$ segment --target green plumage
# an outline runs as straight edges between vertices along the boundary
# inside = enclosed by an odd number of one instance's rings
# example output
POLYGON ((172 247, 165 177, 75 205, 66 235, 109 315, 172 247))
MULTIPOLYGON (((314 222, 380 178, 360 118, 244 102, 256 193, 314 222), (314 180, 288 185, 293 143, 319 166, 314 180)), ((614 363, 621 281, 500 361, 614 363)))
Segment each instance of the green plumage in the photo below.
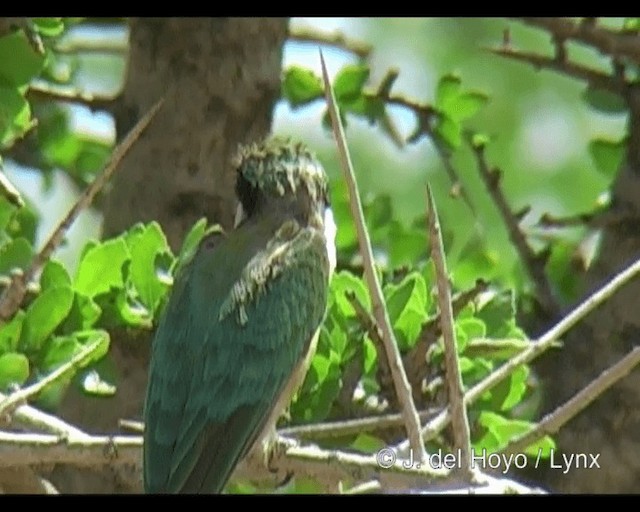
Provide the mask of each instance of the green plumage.
POLYGON ((297 212, 299 198, 286 186, 282 194, 273 190, 267 197, 268 211, 258 210, 227 237, 217 232, 205 239, 188 265, 180 273, 154 338, 145 410, 144 456, 144 479, 146 492, 220 492, 240 459, 253 444, 285 386, 304 357, 325 313, 330 266, 323 232, 308 222, 312 215, 291 215, 288 211, 297 212), (282 208, 286 193, 293 198, 282 208))

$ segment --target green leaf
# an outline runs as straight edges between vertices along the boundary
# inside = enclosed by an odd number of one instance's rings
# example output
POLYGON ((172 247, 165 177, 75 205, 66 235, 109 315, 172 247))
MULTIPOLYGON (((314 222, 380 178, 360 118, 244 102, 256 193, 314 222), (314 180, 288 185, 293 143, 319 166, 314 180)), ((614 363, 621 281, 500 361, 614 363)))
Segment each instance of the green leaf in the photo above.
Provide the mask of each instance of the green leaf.
POLYGON ((15 31, 0 38, 0 75, 0 83, 9 86, 21 86, 25 85, 33 78, 38 75, 44 64, 45 58, 33 49, 22 31, 15 31))
MULTIPOLYGON (((483 449, 489 452, 497 452, 503 448, 512 440, 527 433, 535 427, 535 424, 527 421, 509 419, 495 413, 488 411, 483 411, 480 415, 478 422, 487 430, 482 439, 474 443, 474 448, 477 453, 483 449)), ((537 456, 539 452, 541 457, 547 458, 552 450, 556 448, 556 445, 552 438, 546 436, 529 446, 524 450, 525 454, 532 456, 537 456)))
POLYGON ((47 289, 38 296, 27 309, 20 341, 20 345, 28 350, 37 350, 42 344, 55 330, 58 326, 67 316, 71 308, 74 292, 69 286, 60 286, 47 289))
POLYGON ((127 245, 123 238, 119 237, 94 246, 84 253, 79 265, 75 281, 75 287, 77 291, 91 298, 109 291, 111 288, 120 289, 124 284, 122 268, 125 262, 129 260, 130 256, 127 245))
POLYGON ((413 346, 422 328, 423 323, 427 317, 428 297, 426 283, 422 275, 417 272, 411 272, 398 284, 388 284, 383 289, 390 321, 398 338, 401 349, 406 349, 413 346))
POLYGON ((13 351, 17 348, 21 335, 25 314, 23 310, 19 310, 14 316, 14 317, 5 324, 0 327, 0 354, 13 351))
POLYGON ((53 260, 49 260, 45 265, 40 278, 41 289, 44 290, 58 286, 71 286, 71 279, 64 266, 60 262, 53 260))
POLYGON ((126 238, 131 258, 129 269, 129 278, 137 291, 141 301, 150 312, 155 312, 162 299, 166 294, 169 288, 168 284, 158 276, 162 273, 167 274, 169 269, 158 269, 156 264, 158 255, 171 253, 167 240, 158 222, 152 222, 145 226, 139 225, 138 229, 131 229, 126 238))
POLYGON ((335 326, 328 335, 331 348, 338 354, 341 356, 344 354, 348 342, 347 333, 337 326, 335 326))
POLYGON ((470 341, 476 338, 484 338, 486 335, 486 327, 483 321, 477 318, 469 317, 471 318, 462 318, 455 321, 456 327, 462 330, 470 341))
POLYGON ((625 139, 618 141, 613 141, 601 138, 590 140, 588 147, 589 152, 594 161, 597 170, 608 178, 613 178, 618 172, 624 159, 625 151, 625 139))
POLYGON ((391 197, 387 194, 375 195, 374 198, 363 206, 363 209, 368 229, 373 238, 373 232, 378 229, 387 227, 392 218, 393 215, 391 203, 391 197))
POLYGON ((483 321, 487 329, 487 337, 504 338, 510 337, 515 315, 515 301, 513 292, 510 290, 504 290, 494 294, 488 302, 481 306, 476 314, 477 317, 483 321))
POLYGON ((368 79, 370 73, 369 66, 362 64, 353 64, 342 67, 334 79, 333 86, 336 99, 339 102, 351 100, 361 95, 362 89, 368 79))
POLYGON ((102 314, 102 309, 93 299, 79 293, 75 293, 72 305, 68 315, 61 327, 61 331, 66 332, 73 332, 90 328, 95 324, 102 314))
POLYGON ((23 354, 15 352, 11 352, 0 355, 0 390, 6 390, 8 386, 14 384, 20 386, 25 383, 29 376, 29 362, 26 356, 23 354))
POLYGON ((527 380, 529 376, 529 368, 523 365, 519 367, 511 374, 510 379, 509 393, 508 394, 501 405, 500 409, 503 411, 509 410, 516 405, 522 400, 527 389, 527 380))
POLYGON ((378 438, 365 433, 360 433, 357 437, 351 444, 351 448, 359 452, 366 453, 376 453, 382 448, 386 446, 385 442, 378 438))
POLYGON ((440 110, 446 111, 450 104, 456 100, 460 92, 461 86, 461 80, 459 76, 455 74, 448 74, 441 77, 437 85, 435 106, 440 110))
POLYGON ((373 373, 377 367, 377 352, 375 346, 367 334, 364 339, 364 374, 369 375, 373 373))
POLYGON ((19 93, 17 89, 0 85, 0 147, 5 146, 9 146, 14 140, 23 136, 33 125, 31 118, 31 110, 29 104, 23 96, 19 93))
POLYGON ((29 266, 33 257, 33 249, 29 241, 21 237, 10 240, 0 248, 0 274, 8 275, 13 268, 25 269, 29 266))
POLYGON ((450 149, 454 150, 459 148, 461 144, 461 128, 460 124, 448 115, 441 113, 435 128, 435 132, 440 138, 450 149))
POLYGON ((489 98, 486 94, 479 92, 472 91, 460 95, 448 105, 445 111, 448 116, 455 121, 459 122, 468 119, 474 115, 488 102, 489 98))
POLYGON ((317 76, 311 70, 297 66, 290 66, 285 71, 282 87, 282 94, 289 102, 292 108, 295 108, 309 103, 324 96, 324 91, 321 79, 317 76))
POLYGON ((49 339, 43 346, 40 356, 38 365, 42 372, 48 373, 52 371, 68 361, 81 349, 81 345, 77 339, 73 336, 56 336, 49 339))
POLYGON ((64 30, 64 24, 61 17, 47 17, 45 18, 32 18, 33 25, 35 30, 40 34, 47 37, 54 37, 60 35, 64 30))
POLYGON ((196 222, 191 228, 184 239, 176 261, 176 267, 179 267, 191 260, 203 238, 212 231, 215 226, 212 226, 207 230, 207 220, 204 216, 196 222))
POLYGON ((428 249, 427 233, 425 228, 404 227, 400 222, 394 220, 389 223, 389 251, 388 251, 390 267, 395 268, 405 265, 412 266, 417 262, 426 258, 428 249))
POLYGON ((620 95, 600 89, 596 89, 588 87, 582 94, 582 99, 593 108, 605 114, 617 114, 626 113, 628 109, 626 102, 620 95))
POLYGON ((381 118, 385 112, 385 106, 383 101, 379 98, 364 95, 360 95, 349 99, 345 99, 340 103, 340 107, 346 112, 348 112, 365 117, 370 123, 372 123, 381 118))
POLYGON ((353 292, 362 305, 369 310, 371 309, 370 297, 363 281, 352 274, 344 271, 333 274, 330 287, 330 307, 333 302, 338 306, 341 315, 345 317, 354 317, 356 314, 354 308, 346 297, 346 293, 353 292))
POLYGON ((330 359, 320 354, 316 354, 313 359, 311 364, 311 368, 314 373, 315 377, 315 382, 322 383, 328 375, 330 366, 330 359))
POLYGON ((35 244, 36 236, 39 220, 39 216, 35 209, 27 205, 21 208, 16 211, 7 228, 7 233, 13 238, 24 238, 29 241, 32 246, 35 244))

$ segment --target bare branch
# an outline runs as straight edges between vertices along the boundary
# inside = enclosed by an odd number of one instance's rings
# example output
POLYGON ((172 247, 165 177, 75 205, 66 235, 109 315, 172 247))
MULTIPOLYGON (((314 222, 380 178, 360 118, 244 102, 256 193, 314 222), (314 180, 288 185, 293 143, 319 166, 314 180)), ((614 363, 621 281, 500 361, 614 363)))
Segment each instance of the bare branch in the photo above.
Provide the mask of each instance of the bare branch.
POLYGON ((351 211, 356 227, 361 255, 363 256, 364 274, 372 300, 374 315, 382 333, 386 353, 411 445, 419 460, 425 460, 426 454, 420 431, 419 417, 412 397, 411 388, 402 364, 402 360, 385 305, 378 277, 374 269, 373 256, 368 233, 366 229, 354 174, 346 141, 337 106, 322 54, 320 52, 326 98, 332 122, 335 137, 349 194, 351 211))
MULTIPOLYGON (((379 415, 348 420, 305 425, 283 428, 278 430, 278 434, 287 437, 291 437, 299 439, 315 439, 330 438, 351 435, 355 435, 364 432, 379 431, 397 427, 403 425, 403 416, 398 413, 393 414, 379 415)), ((418 412, 420 421, 426 421, 434 417, 439 411, 435 409, 431 409, 418 412)))
POLYGON ((67 362, 36 383, 23 389, 16 391, 0 402, 0 417, 10 411, 18 405, 39 394, 45 387, 58 380, 69 372, 83 365, 87 359, 105 340, 101 338, 91 343, 85 347, 67 362))
POLYGON ((434 263, 440 313, 440 322, 444 346, 444 355, 449 404, 449 409, 451 410, 454 442, 454 448, 461 453, 460 468, 469 478, 473 476, 471 472, 471 446, 469 425, 464 398, 464 392, 458 357, 453 314, 451 300, 451 294, 438 215, 430 187, 427 184, 427 217, 432 259, 434 263))
POLYGON ((105 96, 94 94, 71 87, 65 87, 59 86, 41 80, 39 81, 31 81, 27 94, 30 100, 38 99, 43 100, 49 100, 76 103, 84 105, 88 107, 92 110, 96 110, 100 109, 107 110, 111 107, 117 98, 119 94, 105 96))
POLYGON ((546 435, 551 435, 555 433, 564 425, 578 414, 613 385, 630 373, 630 371, 640 363, 640 347, 635 347, 633 350, 616 363, 604 371, 584 388, 577 393, 569 400, 544 417, 531 431, 513 440, 502 451, 508 453, 519 453, 546 435))
POLYGON ((508 47, 499 47, 497 48, 488 48, 487 50, 499 56, 526 63, 531 65, 538 69, 550 69, 583 81, 592 87, 623 95, 626 91, 628 85, 625 81, 621 81, 617 76, 612 76, 586 67, 567 60, 560 60, 555 57, 547 57, 534 53, 521 51, 508 47))
POLYGON ((551 287, 544 270, 546 261, 531 250, 524 234, 520 228, 517 218, 511 210, 500 186, 500 172, 496 169, 490 171, 484 156, 484 146, 471 143, 477 162, 478 171, 490 195, 500 214, 507 229, 510 238, 536 290, 536 297, 546 314, 552 316, 560 309, 551 287))
POLYGON ((595 48, 604 55, 619 58, 624 57, 640 65, 640 48, 637 37, 633 34, 620 33, 598 25, 594 22, 578 23, 568 19, 545 17, 523 17, 515 19, 525 24, 546 30, 556 38, 561 38, 565 40, 572 40, 595 48))

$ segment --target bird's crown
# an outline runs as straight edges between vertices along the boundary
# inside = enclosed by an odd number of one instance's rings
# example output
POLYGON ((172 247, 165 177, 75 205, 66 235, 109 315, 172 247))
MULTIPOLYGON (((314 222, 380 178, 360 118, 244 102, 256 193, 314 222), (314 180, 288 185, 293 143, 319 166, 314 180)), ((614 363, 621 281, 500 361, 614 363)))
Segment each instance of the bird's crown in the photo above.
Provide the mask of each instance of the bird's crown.
POLYGON ((315 155, 303 143, 294 143, 286 139, 272 138, 260 142, 240 147, 233 163, 242 180, 252 187, 259 190, 268 195, 283 196, 288 193, 295 193, 301 187, 305 187, 309 195, 314 201, 326 197, 327 189, 327 177, 323 167, 315 155))

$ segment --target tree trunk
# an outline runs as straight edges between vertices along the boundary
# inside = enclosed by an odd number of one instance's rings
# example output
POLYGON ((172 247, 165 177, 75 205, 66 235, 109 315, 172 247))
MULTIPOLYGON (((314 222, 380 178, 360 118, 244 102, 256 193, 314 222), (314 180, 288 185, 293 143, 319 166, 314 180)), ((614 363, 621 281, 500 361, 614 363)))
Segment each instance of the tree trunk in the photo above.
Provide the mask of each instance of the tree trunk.
MULTIPOLYGON (((279 95, 282 52, 287 33, 288 19, 244 18, 144 18, 130 20, 130 53, 124 90, 114 115, 120 139, 155 102, 164 97, 164 106, 124 160, 107 198, 103 231, 105 237, 115 236, 136 222, 156 220, 161 224, 173 250, 178 249, 187 230, 202 216, 227 228, 232 226, 235 204, 234 178, 229 161, 239 144, 265 137, 270 129, 273 107, 279 95)), ((114 339, 109 358, 119 374, 117 394, 110 400, 91 399, 70 391, 60 413, 68 420, 92 431, 115 432, 119 418, 140 418, 146 382, 150 340, 114 339)), ((52 479, 61 492, 112 492, 141 491, 141 482, 102 471, 91 474, 67 468, 56 468, 52 479)))
MULTIPOLYGON (((556 437, 560 450, 568 455, 581 453, 596 456, 600 468, 572 468, 564 474, 560 469, 547 469, 544 476, 546 484, 554 490, 564 492, 591 492, 606 493, 637 492, 640 479, 640 373, 636 370, 615 385, 563 428, 556 437)), ((564 347, 548 354, 540 364, 545 384, 548 407, 555 407, 569 398, 609 366, 619 360, 637 344, 640 337, 640 282, 637 278, 624 287, 584 320, 566 336, 564 347)), ((640 256, 640 144, 640 94, 636 91, 629 94, 630 120, 626 160, 612 187, 611 207, 605 216, 614 219, 604 228, 600 252, 588 275, 587 284, 591 291, 598 288, 640 256)))

